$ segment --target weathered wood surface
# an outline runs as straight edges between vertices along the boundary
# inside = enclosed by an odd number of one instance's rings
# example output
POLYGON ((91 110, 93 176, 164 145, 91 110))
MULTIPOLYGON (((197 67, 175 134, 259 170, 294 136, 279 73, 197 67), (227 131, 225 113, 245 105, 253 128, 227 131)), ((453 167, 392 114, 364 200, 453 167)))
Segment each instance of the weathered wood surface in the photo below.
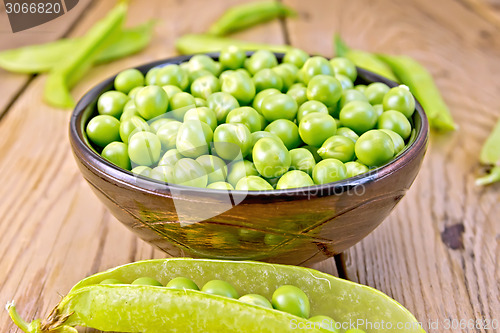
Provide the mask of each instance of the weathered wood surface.
MULTIPOLYGON (((299 11, 299 19, 271 23, 234 35, 239 38, 270 43, 289 42, 310 52, 333 56, 331 39, 334 32, 339 32, 351 46, 371 51, 409 54, 423 63, 433 74, 460 127, 459 131, 450 135, 432 135, 428 153, 420 173, 410 191, 382 226, 338 260, 342 276, 377 288, 398 300, 423 322, 437 321, 440 326, 427 332, 494 332, 482 329, 444 329, 445 320, 496 319, 500 317, 499 269, 500 237, 498 218, 500 214, 500 184, 479 190, 472 184, 479 171, 477 160, 478 151, 500 113, 500 83, 494 74, 500 72, 500 28, 469 3, 480 1, 494 15, 499 15, 496 1, 456 0, 427 1, 423 0, 402 1, 284 0, 299 11)), ((135 260, 165 256, 136 237, 111 216, 93 194, 79 173, 71 155, 67 134, 69 113, 51 108, 41 103, 45 76, 30 78, 0 71, 0 88, 4 93, 0 102, 0 114, 5 111, 0 126, 0 304, 16 298, 22 316, 28 319, 45 315, 64 293, 81 278, 98 271, 135 260)), ((142 53, 92 70, 74 89, 75 98, 80 96, 94 84, 124 68, 174 55, 174 39, 183 34, 204 31, 226 8, 243 1, 199 1, 149 0, 145 6, 142 0, 132 0, 128 24, 133 25, 150 18, 160 18, 153 43, 142 53)), ((72 14, 52 22, 54 34, 44 29, 38 41, 50 40, 65 35, 80 36, 112 7, 114 1, 81 2, 72 14)), ((19 45, 5 28, 5 15, 2 11, 0 50, 19 45)), ((17 332, 3 310, 0 314, 0 329, 7 332, 17 332)), ((336 275, 336 262, 332 258, 315 267, 336 275)))

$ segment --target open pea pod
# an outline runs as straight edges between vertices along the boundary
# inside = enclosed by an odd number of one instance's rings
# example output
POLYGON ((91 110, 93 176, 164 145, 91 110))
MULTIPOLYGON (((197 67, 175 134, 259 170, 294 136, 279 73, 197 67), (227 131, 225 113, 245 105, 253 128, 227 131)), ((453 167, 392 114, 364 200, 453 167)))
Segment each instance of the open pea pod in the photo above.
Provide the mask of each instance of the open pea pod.
POLYGON ((58 305, 45 322, 37 320, 29 324, 22 321, 12 305, 7 307, 11 317, 24 332, 36 333, 49 332, 76 332, 73 326, 84 326, 106 331, 131 332, 281 332, 332 332, 323 327, 311 325, 310 321, 281 311, 248 304, 233 299, 192 290, 180 290, 163 287, 125 284, 103 285, 98 284, 107 279, 116 279, 128 284, 140 277, 152 277, 165 285, 172 279, 180 276, 190 278, 200 286, 213 279, 225 280, 233 284, 240 295, 252 293, 261 295, 269 299, 277 288, 287 284, 297 286, 308 295, 311 305, 311 316, 326 315, 336 320, 341 333, 354 326, 369 333, 382 332, 425 333, 411 313, 395 301, 377 290, 306 268, 255 262, 240 262, 217 260, 175 258, 142 261, 117 267, 91 276, 77 283, 58 305))

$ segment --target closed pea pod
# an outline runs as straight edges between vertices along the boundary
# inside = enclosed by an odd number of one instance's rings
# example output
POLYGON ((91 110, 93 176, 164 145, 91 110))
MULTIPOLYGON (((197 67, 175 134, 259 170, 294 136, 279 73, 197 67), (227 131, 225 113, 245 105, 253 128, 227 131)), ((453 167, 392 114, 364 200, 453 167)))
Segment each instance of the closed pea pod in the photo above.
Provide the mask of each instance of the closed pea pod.
POLYGON ((489 171, 487 175, 480 177, 476 179, 476 185, 481 186, 487 185, 496 182, 500 181, 500 120, 498 120, 494 128, 487 139, 482 148, 480 154, 479 160, 481 164, 488 166, 493 166, 493 168, 489 171))

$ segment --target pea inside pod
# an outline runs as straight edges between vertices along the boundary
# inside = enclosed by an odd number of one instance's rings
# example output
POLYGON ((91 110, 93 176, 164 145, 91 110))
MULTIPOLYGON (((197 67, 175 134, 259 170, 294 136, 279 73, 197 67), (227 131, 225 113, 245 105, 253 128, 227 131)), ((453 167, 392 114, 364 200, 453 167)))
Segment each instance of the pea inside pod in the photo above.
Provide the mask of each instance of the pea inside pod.
MULTIPOLYGON (((249 332, 330 332, 324 328, 308 325, 308 320, 285 312, 246 303, 235 299, 188 289, 183 290, 149 285, 99 284, 103 280, 114 279, 129 283, 142 276, 149 276, 164 285, 170 280, 180 276, 193 280, 199 286, 213 280, 223 280, 231 282, 238 294, 243 295, 254 293, 269 299, 280 286, 293 285, 301 289, 310 300, 310 316, 324 315, 334 319, 339 323, 347 323, 354 318, 368 322, 402 323, 415 323, 397 331, 404 333, 425 333, 411 314, 399 304, 379 291, 311 269, 299 267, 255 262, 173 258, 142 261, 117 267, 91 276, 77 283, 61 301, 42 326, 40 319, 28 324, 21 319, 12 303, 8 307, 9 314, 24 332, 43 333, 56 330, 63 332, 76 332, 73 327, 78 326, 90 327, 104 331, 135 332, 212 332, 228 331, 249 332)), ((366 329, 366 333, 379 333, 384 329, 366 329)))

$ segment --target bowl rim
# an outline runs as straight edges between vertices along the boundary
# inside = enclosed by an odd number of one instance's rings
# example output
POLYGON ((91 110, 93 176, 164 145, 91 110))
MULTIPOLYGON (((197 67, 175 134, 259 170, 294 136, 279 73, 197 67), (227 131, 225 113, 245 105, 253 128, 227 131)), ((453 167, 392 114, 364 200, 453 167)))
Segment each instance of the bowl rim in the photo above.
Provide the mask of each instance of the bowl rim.
MULTIPOLYGON (((153 192, 157 195, 171 196, 172 188, 178 193, 213 195, 229 193, 234 196, 244 195, 246 197, 264 197, 271 196, 282 197, 305 196, 322 196, 342 193, 357 186, 361 186, 385 177, 403 167, 416 157, 421 150, 426 149, 429 132, 429 125, 427 117, 420 103, 415 99, 415 113, 420 120, 420 128, 416 133, 414 141, 392 160, 384 165, 370 170, 369 172, 335 182, 298 188, 260 191, 226 190, 201 188, 166 183, 132 173, 113 164, 102 157, 91 147, 85 141, 85 134, 82 129, 81 122, 84 114, 88 107, 96 103, 98 97, 112 86, 117 73, 96 85, 85 94, 79 101, 73 111, 70 120, 69 133, 71 146, 75 155, 79 154, 86 165, 98 170, 103 174, 119 182, 124 183, 144 191, 153 192)), ((156 67, 161 67, 171 64, 179 64, 187 61, 197 54, 171 57, 147 63, 139 66, 131 67, 145 73, 150 69, 156 67)), ((401 85, 400 84, 362 68, 356 67, 359 76, 366 81, 386 83, 391 88, 401 85)), ((219 58, 219 52, 204 53, 215 60, 219 58)), ((274 52, 277 59, 282 60, 284 54, 274 52)), ((252 55, 254 51, 248 51, 247 56, 252 55)))

